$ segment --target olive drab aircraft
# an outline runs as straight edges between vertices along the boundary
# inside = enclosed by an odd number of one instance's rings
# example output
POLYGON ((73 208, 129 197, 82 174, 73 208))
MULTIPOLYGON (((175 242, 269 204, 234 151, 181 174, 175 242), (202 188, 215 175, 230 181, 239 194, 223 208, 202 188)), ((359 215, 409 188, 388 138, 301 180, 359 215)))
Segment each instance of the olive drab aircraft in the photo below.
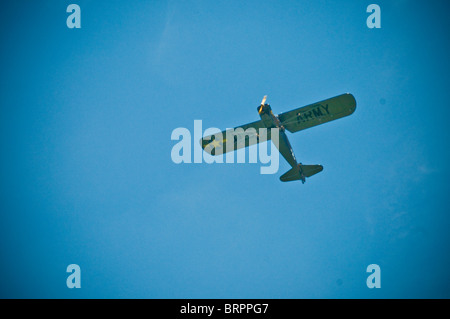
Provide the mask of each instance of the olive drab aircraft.
POLYGON ((298 163, 286 133, 286 130, 293 133, 318 125, 350 115, 356 110, 356 100, 352 94, 347 93, 338 96, 276 115, 274 115, 269 104, 266 104, 267 96, 264 96, 260 106, 256 108, 261 119, 260 120, 215 134, 204 137, 200 140, 202 148, 211 155, 218 155, 229 152, 258 143, 270 140, 272 129, 278 130, 278 141, 271 140, 292 168, 280 177, 282 182, 301 180, 304 184, 306 179, 322 171, 323 165, 306 165, 298 163), (227 143, 227 136, 230 141, 230 135, 232 140, 227 143), (259 133, 265 130, 265 134, 259 133), (217 136, 221 136, 218 141, 217 136))

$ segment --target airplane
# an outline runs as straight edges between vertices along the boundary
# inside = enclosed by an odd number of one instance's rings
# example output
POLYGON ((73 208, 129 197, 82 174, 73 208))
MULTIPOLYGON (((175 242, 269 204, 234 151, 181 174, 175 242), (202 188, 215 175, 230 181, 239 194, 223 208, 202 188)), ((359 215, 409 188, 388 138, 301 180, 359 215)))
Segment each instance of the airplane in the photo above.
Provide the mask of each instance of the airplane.
POLYGON ((288 138, 286 134, 286 130, 293 133, 334 120, 351 115, 356 110, 356 101, 353 95, 349 93, 346 93, 335 97, 289 111, 278 115, 274 115, 269 104, 266 104, 267 95, 263 97, 261 104, 256 108, 261 119, 254 122, 221 132, 222 140, 215 140, 215 135, 210 135, 202 138, 200 141, 202 148, 211 155, 218 155, 229 152, 258 143, 271 140, 271 128, 278 129, 279 135, 279 139, 278 143, 273 142, 281 154, 292 168, 279 178, 283 182, 301 180, 304 185, 306 179, 322 171, 323 165, 306 165, 297 162, 296 158, 288 138), (234 140, 230 149, 226 149, 228 144, 226 137, 230 130, 234 136, 234 140), (267 132, 266 136, 258 134, 257 131, 266 128, 267 132), (240 140, 238 134, 242 135, 240 140))

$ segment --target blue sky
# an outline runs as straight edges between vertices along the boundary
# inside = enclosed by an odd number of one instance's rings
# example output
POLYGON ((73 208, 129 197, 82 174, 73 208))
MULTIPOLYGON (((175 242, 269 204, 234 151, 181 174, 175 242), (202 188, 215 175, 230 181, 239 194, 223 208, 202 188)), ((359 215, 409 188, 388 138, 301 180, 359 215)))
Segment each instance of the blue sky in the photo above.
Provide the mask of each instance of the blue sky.
POLYGON ((381 29, 368 29, 366 8, 372 1, 79 1, 82 29, 69 29, 66 25, 68 1, 16 1, 3 6, 0 15, 1 56, 0 63, 1 134, 2 162, 0 173, 1 219, 1 298, 450 298, 448 167, 449 70, 448 5, 445 1, 376 1, 381 9, 381 29), (193 130, 194 120, 201 119, 204 127, 228 128, 258 120, 256 108, 264 94, 276 114, 347 92, 353 93, 358 103, 354 115, 288 136, 299 162, 324 165, 324 171, 305 182, 281 183, 278 178, 290 167, 281 157, 277 175, 259 175, 260 164, 176 164, 171 161, 172 131, 180 126, 193 130), (66 266, 77 263, 81 269, 81 289, 70 289, 66 285, 66 266), (381 270, 381 289, 368 289, 366 267, 377 263, 381 270))

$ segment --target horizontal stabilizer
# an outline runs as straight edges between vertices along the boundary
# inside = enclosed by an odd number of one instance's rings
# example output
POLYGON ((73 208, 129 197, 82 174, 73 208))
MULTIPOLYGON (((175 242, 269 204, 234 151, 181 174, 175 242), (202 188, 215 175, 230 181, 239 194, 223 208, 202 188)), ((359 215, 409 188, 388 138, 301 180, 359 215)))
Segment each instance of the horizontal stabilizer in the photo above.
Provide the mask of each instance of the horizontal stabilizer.
POLYGON ((308 177, 308 178, 322 171, 324 166, 320 165, 307 165, 299 164, 298 166, 293 168, 281 176, 280 179, 281 181, 285 182, 289 181, 302 180, 303 184, 305 182, 305 178, 308 177))
POLYGON ((310 177, 322 171, 323 170, 323 166, 321 165, 300 165, 303 170, 303 172, 304 176, 309 178, 310 177))

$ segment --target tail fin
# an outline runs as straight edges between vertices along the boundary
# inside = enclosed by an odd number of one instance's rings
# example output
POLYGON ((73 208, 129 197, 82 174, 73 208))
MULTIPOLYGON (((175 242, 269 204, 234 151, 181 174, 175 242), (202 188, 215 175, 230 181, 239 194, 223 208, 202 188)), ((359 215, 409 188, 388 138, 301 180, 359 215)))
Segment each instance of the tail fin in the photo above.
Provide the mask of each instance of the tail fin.
POLYGON ((306 165, 300 164, 296 167, 294 167, 288 171, 280 177, 280 180, 284 182, 299 180, 302 180, 303 183, 305 183, 306 177, 310 177, 322 171, 324 166, 320 165, 306 165))

